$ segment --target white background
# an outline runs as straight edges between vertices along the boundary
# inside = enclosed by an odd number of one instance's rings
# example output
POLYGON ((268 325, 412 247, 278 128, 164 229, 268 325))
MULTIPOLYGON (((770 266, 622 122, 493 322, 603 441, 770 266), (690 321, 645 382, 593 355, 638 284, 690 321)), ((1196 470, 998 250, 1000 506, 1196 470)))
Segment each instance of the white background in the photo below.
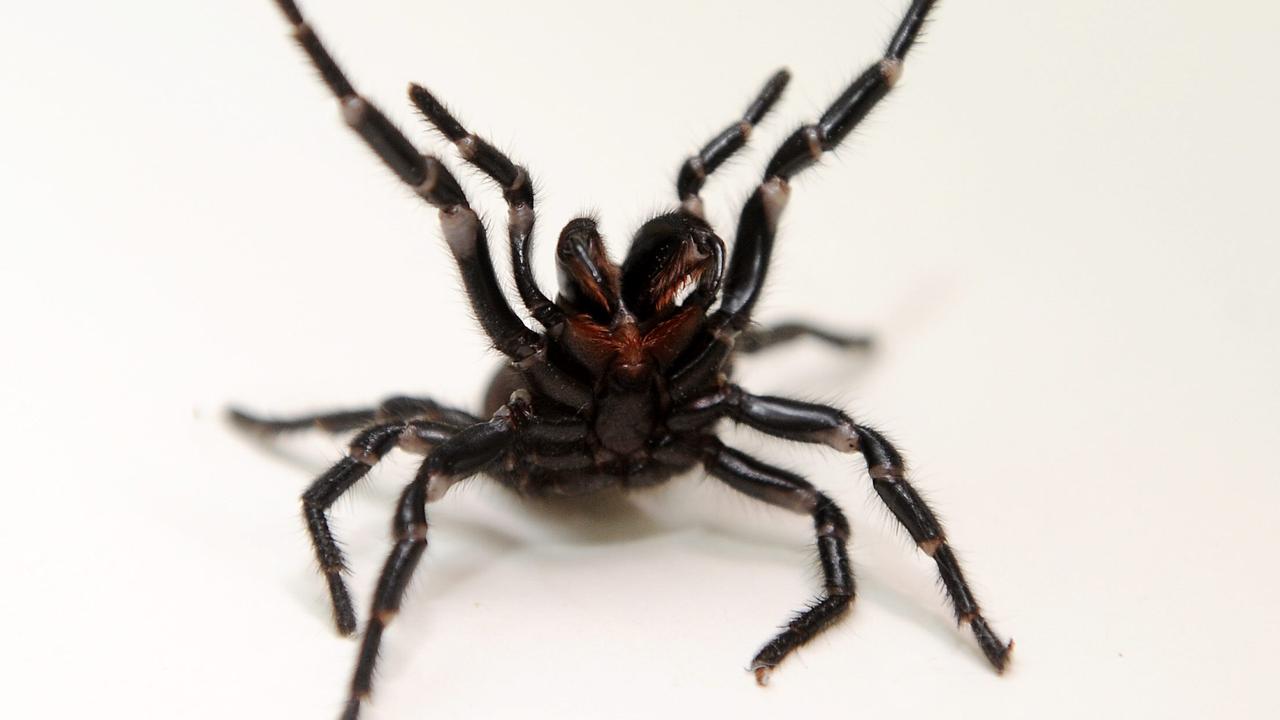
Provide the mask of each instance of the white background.
MULTIPOLYGON (((806 474, 848 508, 860 594, 853 616, 790 659, 762 691, 744 669, 754 650, 818 588, 808 523, 693 476, 624 503, 556 510, 528 507, 481 479, 432 507, 432 544, 401 617, 390 630, 370 718, 930 717, 1276 717, 1277 578, 1280 410, 1276 198, 1280 10, 1262 2, 943 2, 896 90, 841 151, 796 182, 760 319, 807 315, 834 326, 876 331, 882 350, 868 361, 804 344, 742 363, 741 381, 754 390, 834 401, 891 433, 909 453, 917 483, 937 505, 995 627, 1018 640, 1011 672, 998 678, 950 618, 932 569, 875 498, 857 460, 726 431, 735 444, 806 474)), ((296 505, 303 486, 341 453, 341 441, 303 437, 273 455, 230 432, 220 415, 230 401, 275 413, 360 405, 402 391, 475 407, 495 359, 471 321, 434 219, 352 136, 267 0, 214 3, 25 3, 0 23, 0 314, 0 432, 6 447, 0 515, 4 627, 0 674, 7 718, 330 718, 340 706, 356 645, 335 636, 296 505)), ((409 112, 405 83, 427 83, 470 125, 532 167, 542 187, 538 272, 551 283, 550 239, 573 214, 595 208, 617 256, 640 220, 669 204, 680 159, 732 120, 772 70, 789 65, 796 77, 783 104, 742 156, 706 186, 710 216, 726 236, 773 143, 822 108, 881 49, 905 2, 519 3, 313 0, 304 6, 359 86, 425 147, 454 158, 409 112)), ((362 609, 384 552, 391 503, 413 465, 396 456, 333 511, 355 565, 353 586, 362 609)), ((491 220, 505 217, 494 192, 469 175, 466 185, 491 220)))

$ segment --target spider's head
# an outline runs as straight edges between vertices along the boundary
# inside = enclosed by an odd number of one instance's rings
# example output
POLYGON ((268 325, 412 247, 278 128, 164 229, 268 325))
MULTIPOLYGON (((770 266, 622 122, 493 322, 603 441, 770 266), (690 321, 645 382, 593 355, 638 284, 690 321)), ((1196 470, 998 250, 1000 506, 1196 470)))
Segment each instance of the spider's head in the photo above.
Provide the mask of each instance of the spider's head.
POLYGON ((620 281, 618 268, 608 257, 595 220, 588 218, 578 218, 569 222, 561 232, 557 246, 556 259, 559 278, 559 304, 567 310, 589 315, 602 324, 607 324, 619 308, 619 295, 620 281))
POLYGON ((657 217, 645 223, 637 232, 622 268, 622 300, 640 322, 661 321, 683 308, 697 306, 705 309, 714 301, 721 282, 724 268, 724 244, 705 221, 688 213, 676 212, 657 217))

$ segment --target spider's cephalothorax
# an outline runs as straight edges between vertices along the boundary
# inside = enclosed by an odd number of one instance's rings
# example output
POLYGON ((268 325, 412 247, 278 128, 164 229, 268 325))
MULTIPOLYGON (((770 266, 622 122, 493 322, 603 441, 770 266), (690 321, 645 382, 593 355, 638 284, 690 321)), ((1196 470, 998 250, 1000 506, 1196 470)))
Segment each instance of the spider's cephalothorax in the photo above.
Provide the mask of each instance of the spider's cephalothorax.
POLYGON ((1005 667, 1011 645, 999 639, 983 616, 936 517, 907 480, 902 456, 880 433, 833 407, 752 394, 728 380, 733 356, 808 335, 842 347, 867 346, 867 339, 832 334, 800 322, 754 329, 750 319, 767 271, 779 218, 785 207, 791 179, 836 146, 893 86, 934 0, 914 0, 884 53, 848 86, 815 123, 801 126, 784 141, 768 163, 761 183, 742 209, 731 252, 703 217, 700 191, 708 176, 745 144, 752 129, 778 100, 790 77, 784 70, 774 75, 742 116, 685 162, 676 179, 679 207, 642 225, 620 267, 610 260, 594 219, 574 218, 561 231, 555 252, 560 286, 554 301, 542 292, 530 268, 535 194, 527 171, 459 123, 429 91, 413 84, 409 96, 425 118, 456 146, 463 158, 499 186, 508 205, 508 246, 520 301, 541 332, 532 331, 507 300, 492 264, 484 226, 443 161, 421 153, 376 107, 357 93, 291 0, 277 0, 297 39, 341 104, 345 121, 404 182, 439 211, 442 228, 476 316, 496 349, 509 359, 490 386, 481 416, 421 398, 392 398, 375 409, 330 413, 287 420, 264 420, 235 410, 231 416, 242 427, 265 435, 311 427, 355 433, 347 456, 316 480, 302 496, 304 516, 328 584, 338 631, 354 634, 357 620, 343 578, 345 561, 330 531, 326 510, 394 447, 424 455, 418 474, 402 493, 393 521, 394 546, 377 585, 343 718, 355 718, 368 695, 382 633, 399 608, 404 590, 427 543, 426 504, 442 497, 455 482, 485 474, 525 495, 576 495, 657 484, 697 465, 742 493, 813 518, 825 591, 758 652, 750 665, 762 685, 777 664, 848 610, 856 589, 845 549, 850 527, 835 502, 802 478, 722 444, 713 430, 725 418, 772 436, 862 455, 876 492, 925 553, 933 558, 960 623, 970 626, 984 654, 998 671, 1005 667))

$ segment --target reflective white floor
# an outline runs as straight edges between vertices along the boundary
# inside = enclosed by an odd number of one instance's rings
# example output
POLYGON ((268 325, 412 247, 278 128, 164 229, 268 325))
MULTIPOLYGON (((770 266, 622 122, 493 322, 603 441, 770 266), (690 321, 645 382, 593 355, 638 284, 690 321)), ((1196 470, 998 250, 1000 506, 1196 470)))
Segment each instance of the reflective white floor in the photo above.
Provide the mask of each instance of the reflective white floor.
MULTIPOLYGON (((917 483, 936 505, 994 624, 1018 643, 1011 672, 996 678, 968 636, 953 627, 930 565, 894 525, 852 460, 728 431, 733 443, 805 474, 840 500, 851 516, 860 595, 853 615, 783 666, 763 691, 743 668, 760 643, 818 588, 807 521, 753 503, 698 476, 632 499, 564 509, 530 508, 477 480, 431 508, 432 547, 387 643, 370 718, 928 717, 1275 717, 1276 575, 1280 386, 1274 183, 1280 110, 1273 75, 1280 10, 1215 10, 1199 3, 1074 3, 1052 8, 1006 1, 943 4, 893 95, 834 158, 796 183, 760 319, 802 316, 879 334, 882 351, 863 359, 804 344, 741 363, 742 382, 754 390, 836 402, 890 433, 908 453, 917 483)), ((15 717, 325 718, 336 715, 356 648, 333 634, 296 505, 302 486, 342 451, 340 442, 302 437, 273 456, 233 435, 219 418, 229 400, 276 412, 357 405, 397 391, 475 405, 494 361, 470 320, 434 221, 349 134, 267 0, 192 7, 164 3, 26 7, 0 30, 1 118, 0 433, 8 442, 0 541, 5 550, 5 714, 15 717)), ((305 7, 358 84, 428 148, 447 151, 417 124, 401 94, 409 79, 428 84, 470 124, 530 166, 541 183, 540 275, 551 283, 550 238, 573 214, 595 208, 617 255, 644 216, 666 206, 680 159, 732 119, 772 69, 786 63, 796 77, 777 115, 753 137, 753 149, 707 184, 709 214, 726 235, 771 146, 876 56, 903 3, 646 3, 619 9, 558 4, 312 1, 305 7)), ((353 587, 363 608, 384 551, 391 504, 412 464, 394 457, 333 514, 356 566, 353 587)), ((502 204, 474 177, 467 181, 500 243, 502 204)))

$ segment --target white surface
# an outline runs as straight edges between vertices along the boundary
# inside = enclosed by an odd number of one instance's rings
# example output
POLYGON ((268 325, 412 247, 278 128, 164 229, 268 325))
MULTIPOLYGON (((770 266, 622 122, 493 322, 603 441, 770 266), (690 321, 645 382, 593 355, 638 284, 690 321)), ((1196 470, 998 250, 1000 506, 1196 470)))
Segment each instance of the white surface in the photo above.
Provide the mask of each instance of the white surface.
MULTIPOLYGON (((803 472, 844 503, 856 528, 852 551, 861 591, 854 615, 785 664, 765 691, 742 668, 770 632, 817 589, 807 523, 692 477, 636 500, 640 510, 534 511, 477 481, 432 508, 432 548, 388 642, 370 718, 926 717, 1275 717, 1276 572, 1280 405, 1275 176, 1279 10, 1265 4, 944 2, 897 90, 838 155, 796 183, 761 318, 807 314, 835 325, 876 330, 885 350, 869 364, 806 345, 743 363, 743 383, 760 391, 834 400, 891 432, 911 455, 917 483, 938 506, 994 624, 1019 643, 1010 673, 996 678, 967 635, 954 629, 928 563, 894 526, 852 460, 734 433, 734 443, 803 472)), ((225 3, 27 4, 0 27, 0 193, 5 241, 0 273, 0 430, 8 449, 0 516, 5 618, 1 675, 7 717, 328 718, 339 707, 356 646, 334 636, 295 500, 311 475, 340 455, 340 443, 307 438, 276 459, 228 431, 219 415, 230 400, 271 412, 357 405, 405 390, 473 406, 494 360, 470 320, 431 211, 417 204, 350 134, 267 0, 225 3)), ((707 185, 710 214, 726 235, 773 142, 821 108, 882 46, 904 2, 639 4, 312 2, 305 7, 358 84, 427 147, 448 153, 411 115, 402 90, 409 79, 429 84, 470 124, 531 166, 542 184, 539 269, 550 283, 550 239, 573 213, 598 208, 616 254, 645 214, 668 205, 679 160, 734 117, 769 72, 785 63, 796 75, 785 102, 743 157, 707 185)), ((353 587, 363 608, 386 545, 389 506, 412 465, 395 458, 333 513, 356 565, 353 587)), ((495 195, 472 177, 466 183, 492 220, 503 216, 495 195)))

